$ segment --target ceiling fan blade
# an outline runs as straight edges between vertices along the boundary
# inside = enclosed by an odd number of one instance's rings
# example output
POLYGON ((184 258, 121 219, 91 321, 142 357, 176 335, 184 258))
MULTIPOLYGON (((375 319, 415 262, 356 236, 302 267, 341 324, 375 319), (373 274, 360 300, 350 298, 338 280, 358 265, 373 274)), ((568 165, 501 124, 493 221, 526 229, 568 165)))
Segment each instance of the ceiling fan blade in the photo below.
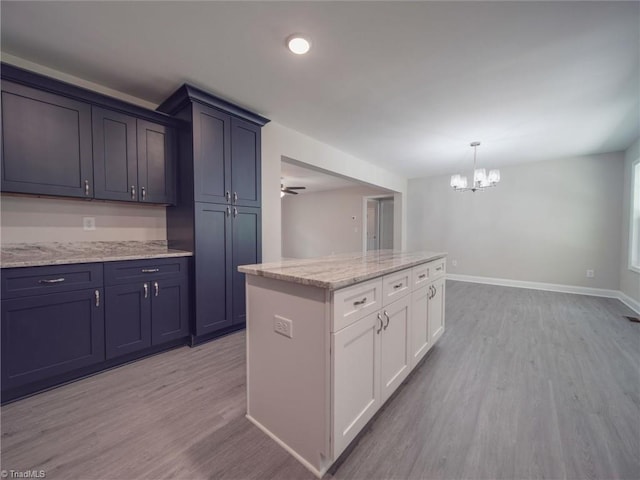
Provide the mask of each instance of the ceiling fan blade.
POLYGON ((288 189, 296 190, 297 189, 306 189, 306 187, 302 186, 294 186, 290 187, 285 187, 288 189))
POLYGON ((289 194, 297 195, 299 193, 297 192, 292 190, 288 187, 281 189, 282 192, 289 194))

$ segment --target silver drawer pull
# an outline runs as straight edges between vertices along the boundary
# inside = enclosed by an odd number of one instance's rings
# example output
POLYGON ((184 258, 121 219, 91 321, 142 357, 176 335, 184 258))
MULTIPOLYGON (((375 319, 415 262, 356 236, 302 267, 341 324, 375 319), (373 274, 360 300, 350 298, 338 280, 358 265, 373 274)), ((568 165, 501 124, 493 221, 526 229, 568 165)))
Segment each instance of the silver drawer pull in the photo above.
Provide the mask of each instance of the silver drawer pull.
POLYGON ((237 203, 238 199, 238 195, 237 192, 233 192, 233 202, 234 204, 237 203))
POLYGON ((155 296, 157 297, 159 294, 159 286, 158 282, 154 282, 155 296))
POLYGON ((438 267, 437 266, 436 271, 438 271, 442 270, 442 266, 438 267))
POLYGON ((366 303, 367 299, 367 297, 364 297, 362 300, 353 302, 353 305, 356 306, 362 305, 366 303))
POLYGON ((420 279, 424 279, 426 276, 426 274, 422 274, 417 277, 420 279))
POLYGON ((39 280, 39 283, 44 284, 51 284, 60 283, 65 281, 65 278, 63 277, 55 279, 45 279, 39 280))
POLYGON ((234 218, 237 217, 238 213, 237 207, 236 209, 234 206, 233 213, 234 218))
POLYGON ((144 273, 154 273, 159 272, 159 268, 153 268, 151 269, 142 269, 141 272, 144 273))
POLYGON ((144 293, 144 297, 145 299, 148 298, 148 292, 149 294, 148 288, 148 284, 146 283, 143 284, 144 293))
POLYGON ((131 198, 134 199, 136 198, 136 189, 134 185, 131 185, 131 198))
POLYGON ((141 187, 141 192, 142 200, 145 200, 146 198, 146 191, 145 187, 141 187))
POLYGON ((392 287, 395 289, 401 288, 403 285, 403 283, 400 283, 395 285, 392 287))
POLYGON ((85 179, 84 184, 85 195, 88 196, 90 192, 89 189, 89 181, 85 179))
POLYGON ((95 306, 98 307, 100 306, 100 294, 99 290, 95 290, 94 294, 95 296, 95 306))

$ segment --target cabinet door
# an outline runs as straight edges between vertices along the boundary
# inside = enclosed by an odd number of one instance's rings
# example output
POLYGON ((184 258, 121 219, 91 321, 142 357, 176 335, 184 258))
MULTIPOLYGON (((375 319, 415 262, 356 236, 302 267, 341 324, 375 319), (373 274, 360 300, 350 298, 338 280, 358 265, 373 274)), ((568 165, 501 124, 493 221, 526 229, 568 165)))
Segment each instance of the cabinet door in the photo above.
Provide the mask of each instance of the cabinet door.
POLYGON ((261 206, 261 127, 234 117, 231 122, 231 186, 233 203, 239 205, 257 207, 261 206))
POLYGON ((434 345, 436 342, 444 332, 445 324, 445 278, 441 278, 431 283, 432 292, 428 307, 429 327, 431 345, 434 345))
POLYGON ((164 280, 150 281, 152 288, 151 319, 152 339, 152 344, 157 345, 175 339, 186 337, 189 333, 188 296, 188 281, 186 276, 164 280))
POLYGON ((198 104, 193 104, 193 145, 194 167, 194 196, 196 202, 229 203, 231 198, 231 150, 230 139, 231 117, 217 110, 198 104))
POLYGON ((2 338, 2 389, 12 388, 48 378, 103 361, 105 357, 104 346, 104 311, 102 299, 102 289, 88 289, 84 290, 3 300, 1 310, 2 338))
POLYGON ((92 107, 94 182, 94 196, 99 199, 129 201, 138 201, 138 193, 136 133, 136 119, 130 116, 96 107, 92 107))
POLYGON ((106 358, 110 359, 146 348, 151 345, 150 304, 151 285, 147 282, 106 287, 105 343, 106 347, 106 358))
POLYGON ((174 129, 166 126, 138 119, 137 127, 138 196, 140 201, 150 203, 175 204, 175 189, 176 179, 175 168, 176 146, 174 129))
POLYGON ((411 312, 411 368, 413 369, 425 355, 431 346, 429 329, 428 305, 430 293, 427 285, 412 292, 411 299, 412 299, 411 312))
POLYGON ((381 320, 376 312, 367 316, 332 335, 333 409, 333 458, 337 458, 340 454, 373 416, 380 406, 380 356, 381 320))
POLYGON ((231 207, 215 204, 195 203, 195 259, 194 263, 195 275, 195 318, 196 335, 201 335, 212 332, 231 325, 231 291, 230 287, 231 259, 231 224, 230 217, 231 207))
POLYGON ((232 321, 233 325, 246 323, 246 288, 245 275, 236 269, 240 265, 261 263, 261 208, 233 207, 232 230, 232 266, 231 270, 232 288, 232 321))
POLYGON ((2 191, 36 194, 81 197, 93 197, 93 182, 91 122, 91 110, 88 104, 9 82, 2 81, 2 154, 1 183, 2 191))
POLYGON ((385 322, 381 336, 380 358, 381 388, 381 400, 383 404, 408 375, 410 370, 410 297, 406 296, 383 308, 383 318, 385 322))

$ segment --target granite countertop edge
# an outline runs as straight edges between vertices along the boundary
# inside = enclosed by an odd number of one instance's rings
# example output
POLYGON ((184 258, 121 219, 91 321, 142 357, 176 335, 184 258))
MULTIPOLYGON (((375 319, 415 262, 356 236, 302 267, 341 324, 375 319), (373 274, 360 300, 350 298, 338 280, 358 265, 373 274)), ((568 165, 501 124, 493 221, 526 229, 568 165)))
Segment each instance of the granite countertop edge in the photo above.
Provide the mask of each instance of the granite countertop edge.
POLYGON ((2 245, 0 260, 0 269, 13 268, 63 265, 135 260, 184 257, 194 255, 191 251, 167 248, 167 241, 126 241, 124 242, 95 242, 12 244, 2 245))
MULTIPOLYGON (((325 280, 313 278, 313 274, 309 275, 290 273, 283 273, 275 270, 279 268, 278 265, 287 264, 287 261, 268 264, 244 265, 238 267, 238 271, 242 273, 283 281, 322 288, 330 290, 336 290, 369 280, 445 257, 447 256, 447 252, 406 252, 413 257, 423 254, 420 258, 414 258, 404 261, 400 264, 381 266, 377 269, 364 273, 352 275, 334 280, 325 280)), ((334 257, 322 257, 318 259, 311 259, 299 261, 304 266, 315 260, 324 261, 335 259, 336 264, 342 260, 340 256, 334 257)), ((358 256, 353 256, 352 261, 358 261, 358 256)), ((360 258, 360 262, 365 256, 361 254, 360 258)))

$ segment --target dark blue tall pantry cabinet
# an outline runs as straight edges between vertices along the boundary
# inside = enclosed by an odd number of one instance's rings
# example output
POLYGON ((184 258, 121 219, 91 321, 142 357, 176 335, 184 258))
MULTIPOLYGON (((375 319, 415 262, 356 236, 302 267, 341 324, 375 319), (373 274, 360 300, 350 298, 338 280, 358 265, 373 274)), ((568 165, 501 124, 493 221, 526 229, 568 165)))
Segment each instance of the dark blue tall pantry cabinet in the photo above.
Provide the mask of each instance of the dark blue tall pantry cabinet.
POLYGON ((189 85, 184 84, 157 109, 185 122, 190 127, 181 129, 179 137, 178 193, 175 207, 167 209, 167 236, 170 247, 193 251, 193 324, 191 342, 195 344, 244 327, 246 314, 244 276, 237 271, 237 265, 261 262, 261 129, 269 120, 189 85))

